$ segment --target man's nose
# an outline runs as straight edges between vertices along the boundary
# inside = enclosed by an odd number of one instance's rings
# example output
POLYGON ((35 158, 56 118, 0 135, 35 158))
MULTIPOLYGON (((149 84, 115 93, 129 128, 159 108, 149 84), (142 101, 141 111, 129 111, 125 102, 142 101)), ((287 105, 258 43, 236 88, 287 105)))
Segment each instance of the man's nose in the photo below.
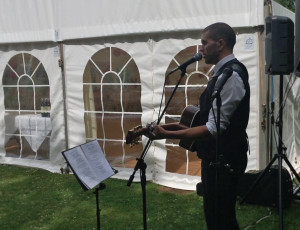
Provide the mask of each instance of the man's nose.
POLYGON ((199 46, 199 51, 202 53, 204 50, 202 45, 199 46))

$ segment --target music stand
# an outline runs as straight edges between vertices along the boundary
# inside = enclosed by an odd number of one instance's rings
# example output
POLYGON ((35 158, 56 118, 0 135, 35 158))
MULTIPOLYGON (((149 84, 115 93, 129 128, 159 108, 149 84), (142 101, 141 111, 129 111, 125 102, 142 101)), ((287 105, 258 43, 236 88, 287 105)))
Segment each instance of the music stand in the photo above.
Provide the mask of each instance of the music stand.
POLYGON ((81 187, 85 191, 95 188, 94 193, 96 197, 96 207, 97 225, 97 229, 100 230, 100 218, 99 197, 98 192, 106 187, 103 181, 112 176, 116 174, 118 171, 112 168, 107 161, 97 140, 93 140, 93 141, 79 145, 70 149, 63 151, 62 154, 75 176, 81 187))
POLYGON ((279 218, 280 218, 279 222, 279 226, 280 230, 284 229, 283 228, 283 223, 282 190, 282 160, 284 160, 300 184, 300 178, 295 170, 289 161, 285 153, 286 149, 283 145, 282 138, 282 132, 283 122, 282 117, 283 109, 282 105, 283 99, 283 74, 280 74, 280 82, 279 91, 280 89, 279 102, 280 106, 279 111, 279 120, 276 125, 278 126, 279 130, 278 134, 279 138, 278 137, 279 141, 278 150, 277 148, 278 153, 274 155, 274 156, 270 162, 267 166, 261 173, 250 188, 245 194, 240 203, 240 205, 244 203, 246 198, 250 195, 253 190, 261 180, 263 177, 269 170, 272 165, 275 161, 277 158, 278 160, 278 193, 279 195, 278 200, 279 218))

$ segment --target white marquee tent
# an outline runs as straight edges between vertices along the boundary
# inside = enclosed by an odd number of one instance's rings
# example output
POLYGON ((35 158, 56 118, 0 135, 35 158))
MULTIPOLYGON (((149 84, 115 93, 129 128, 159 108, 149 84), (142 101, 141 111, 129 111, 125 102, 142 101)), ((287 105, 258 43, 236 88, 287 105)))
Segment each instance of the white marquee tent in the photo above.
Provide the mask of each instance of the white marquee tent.
MULTIPOLYGON (((249 157, 248 169, 261 169, 265 167, 269 153, 273 148, 268 148, 269 137, 265 114, 265 104, 269 105, 270 85, 275 87, 272 93, 276 101, 278 78, 264 75, 264 33, 265 17, 271 15, 285 15, 294 20, 294 14, 276 3, 262 0, 187 0, 153 0, 149 1, 135 0, 87 0, 83 1, 77 0, 2 0, 0 10, 0 70, 1 76, 0 97, 0 163, 20 165, 42 168, 54 172, 58 172, 67 165, 60 152, 91 140, 97 139, 112 167, 118 169, 117 178, 128 179, 147 140, 144 136, 141 143, 131 148, 124 143, 127 131, 138 124, 145 124, 157 119, 162 93, 167 99, 180 73, 176 73, 167 79, 166 91, 162 92, 166 72, 193 56, 199 50, 201 30, 211 23, 222 21, 231 25, 237 33, 237 44, 234 51, 236 55, 247 67, 250 75, 251 99, 250 121, 247 129, 251 149, 249 157), (51 102, 50 116, 45 105, 46 99, 51 102)), ((195 154, 181 149, 176 141, 162 141, 153 142, 146 156, 147 170, 147 178, 162 185, 191 190, 195 189, 195 184, 201 181, 199 161, 195 154)), ((185 105, 199 103, 194 98, 205 89, 209 67, 202 60, 189 66, 184 81, 180 86, 162 122, 178 120, 185 105)), ((297 91, 300 83, 297 78, 288 96, 284 116, 284 141, 289 159, 296 169, 299 165, 300 132, 298 99, 300 95, 297 91)))

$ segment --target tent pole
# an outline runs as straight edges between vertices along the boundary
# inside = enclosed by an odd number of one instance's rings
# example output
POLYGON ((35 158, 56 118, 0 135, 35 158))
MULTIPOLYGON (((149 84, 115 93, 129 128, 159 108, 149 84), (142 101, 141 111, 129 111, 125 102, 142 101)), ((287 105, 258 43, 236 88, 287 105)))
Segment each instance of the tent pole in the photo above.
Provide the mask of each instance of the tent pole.
POLYGON ((69 145, 68 130, 68 125, 67 112, 66 87, 65 73, 64 66, 64 57, 63 48, 63 44, 62 42, 58 42, 59 54, 59 60, 58 62, 60 69, 61 67, 62 86, 63 96, 64 117, 64 121, 65 139, 65 148, 68 149, 69 149, 69 145))

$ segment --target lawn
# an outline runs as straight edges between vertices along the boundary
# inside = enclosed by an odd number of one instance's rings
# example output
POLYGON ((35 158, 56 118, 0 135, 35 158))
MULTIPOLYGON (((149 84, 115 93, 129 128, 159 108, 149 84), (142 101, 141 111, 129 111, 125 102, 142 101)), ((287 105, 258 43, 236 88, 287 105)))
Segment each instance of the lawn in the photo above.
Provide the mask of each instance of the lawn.
MULTIPOLYGON (((73 174, 57 174, 39 169, 4 165, 0 165, 0 230, 29 229, 57 229, 62 230, 97 229, 96 200, 94 190, 83 191, 73 174)), ((155 230, 171 230, 206 229, 203 211, 202 197, 198 196, 196 192, 189 192, 170 189, 147 181, 146 192, 147 202, 147 228, 155 230)), ((104 182, 107 188, 99 191, 100 223, 102 230, 143 229, 142 192, 140 183, 133 183, 129 188, 125 180, 109 179, 104 182)), ((270 230, 279 229, 279 221, 277 209, 262 206, 246 204, 241 205, 237 204, 237 215, 241 229, 257 229, 270 230)), ((284 210, 284 230, 300 229, 300 209, 299 204, 292 202, 290 206, 284 210)))

